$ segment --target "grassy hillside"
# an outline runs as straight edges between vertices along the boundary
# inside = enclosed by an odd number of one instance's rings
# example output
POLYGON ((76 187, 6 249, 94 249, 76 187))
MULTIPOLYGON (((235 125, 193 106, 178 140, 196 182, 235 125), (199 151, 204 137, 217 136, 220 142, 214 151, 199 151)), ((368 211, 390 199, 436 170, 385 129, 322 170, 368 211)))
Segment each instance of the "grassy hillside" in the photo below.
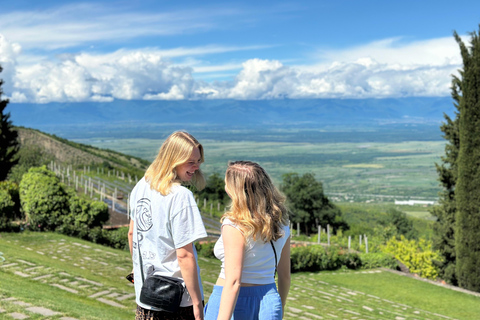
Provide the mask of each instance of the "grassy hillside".
MULTIPOLYGON (((0 319, 12 319, 13 315, 23 314, 31 319, 134 319, 134 287, 123 277, 132 270, 128 251, 112 249, 73 238, 51 233, 33 233, 9 234, 3 233, 0 238, 0 319)), ((477 319, 480 312, 480 296, 452 290, 445 287, 383 270, 372 270, 359 272, 343 272, 300 273, 292 275, 292 285, 285 314, 285 319, 469 319, 477 319)), ((206 302, 219 271, 218 260, 199 257, 206 302)))
POLYGON ((149 161, 137 157, 131 156, 107 149, 103 149, 71 141, 33 129, 28 128, 18 127, 19 140, 22 148, 39 148, 46 156, 54 161, 58 164, 63 166, 72 165, 74 168, 86 165, 115 168, 115 169, 130 172, 138 172, 139 174, 145 170, 149 164, 149 161))

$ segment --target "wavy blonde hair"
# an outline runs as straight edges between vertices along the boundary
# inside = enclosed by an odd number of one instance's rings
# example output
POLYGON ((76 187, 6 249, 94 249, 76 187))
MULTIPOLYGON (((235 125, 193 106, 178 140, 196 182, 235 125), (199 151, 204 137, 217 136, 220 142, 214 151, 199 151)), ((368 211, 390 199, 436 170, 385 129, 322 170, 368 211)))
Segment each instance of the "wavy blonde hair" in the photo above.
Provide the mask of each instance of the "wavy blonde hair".
POLYGON ((246 239, 251 235, 255 241, 258 236, 265 242, 275 241, 284 235, 281 227, 288 224, 288 213, 285 203, 285 197, 274 185, 269 176, 263 168, 255 162, 247 161, 230 162, 226 171, 225 182, 226 186, 225 188, 232 201, 229 209, 224 215, 223 219, 228 218, 237 224, 246 239))
MULTIPOLYGON (((169 136, 162 145, 155 159, 146 171, 145 176, 146 181, 150 183, 151 188, 159 192, 163 195, 167 195, 174 183, 182 183, 177 176, 176 167, 188 161, 195 147, 199 149, 201 157, 201 163, 204 163, 204 155, 203 146, 189 133, 182 131, 176 131, 169 136)), ((199 168, 194 174, 190 183, 195 186, 198 190, 202 190, 205 186, 205 177, 199 168)))

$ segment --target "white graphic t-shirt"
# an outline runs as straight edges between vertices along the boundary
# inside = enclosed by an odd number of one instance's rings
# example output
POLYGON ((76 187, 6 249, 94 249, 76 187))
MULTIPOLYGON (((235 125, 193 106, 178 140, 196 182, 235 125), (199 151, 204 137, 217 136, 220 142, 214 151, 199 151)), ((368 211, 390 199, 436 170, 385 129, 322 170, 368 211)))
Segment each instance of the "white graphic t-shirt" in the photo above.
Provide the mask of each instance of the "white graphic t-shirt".
MULTIPOLYGON (((181 271, 177 259, 176 250, 199 239, 206 237, 207 235, 198 207, 191 191, 181 185, 174 185, 168 195, 164 196, 155 190, 151 189, 149 183, 143 178, 135 186, 130 197, 130 214, 134 224, 132 255, 134 270, 134 280, 137 304, 146 309, 155 309, 143 304, 139 300, 140 293, 143 282, 141 277, 140 262, 138 255, 140 250, 142 256, 145 278, 152 272, 166 276, 182 279, 181 271)), ((180 306, 192 306, 191 298, 186 289, 180 306)), ((200 275, 200 271, 197 262, 197 269, 200 287, 203 299, 203 290, 200 275)), ((197 254, 193 245, 196 260, 197 254)))

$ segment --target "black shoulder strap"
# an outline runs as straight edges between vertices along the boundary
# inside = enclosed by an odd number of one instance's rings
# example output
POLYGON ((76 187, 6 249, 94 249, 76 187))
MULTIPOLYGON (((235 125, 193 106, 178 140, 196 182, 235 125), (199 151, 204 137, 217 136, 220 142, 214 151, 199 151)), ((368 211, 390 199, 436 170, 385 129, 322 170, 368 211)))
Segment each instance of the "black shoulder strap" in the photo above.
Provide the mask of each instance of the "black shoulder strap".
POLYGON ((137 229, 137 246, 139 258, 141 274, 142 280, 142 284, 144 281, 144 276, 143 265, 143 261, 140 249, 140 244, 138 238, 138 227, 137 229))
POLYGON ((277 269, 277 256, 275 248, 272 240, 270 241, 273 251, 274 251, 275 261, 275 271, 274 278, 276 277, 277 269))

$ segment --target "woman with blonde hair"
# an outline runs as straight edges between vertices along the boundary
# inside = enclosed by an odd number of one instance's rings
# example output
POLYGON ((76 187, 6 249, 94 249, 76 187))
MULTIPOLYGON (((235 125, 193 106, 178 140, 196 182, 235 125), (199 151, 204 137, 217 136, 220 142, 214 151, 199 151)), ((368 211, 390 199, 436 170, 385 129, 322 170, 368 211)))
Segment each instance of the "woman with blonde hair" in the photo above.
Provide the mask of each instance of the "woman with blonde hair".
POLYGON ((203 292, 194 241, 206 237, 207 235, 198 207, 191 191, 186 188, 181 184, 191 184, 201 191, 206 183, 199 166, 204 162, 204 154, 202 145, 191 135, 186 132, 178 131, 171 134, 162 145, 156 158, 147 170, 144 177, 137 183, 130 196, 131 219, 128 235, 130 251, 132 255, 137 308, 136 319, 150 320, 169 319, 203 319, 203 292), (140 294, 144 279, 153 273, 182 280, 186 288, 179 311, 175 313, 159 310, 140 301, 140 294))
POLYGON ((268 175, 262 167, 256 163, 248 161, 237 161, 229 163, 225 179, 225 189, 232 201, 230 208, 223 216, 221 235, 214 248, 215 256, 222 261, 221 272, 205 309, 205 319, 245 319, 279 319, 283 318, 283 312, 290 286, 290 234, 288 214, 285 204, 285 198, 274 185, 268 175), (275 274, 278 274, 278 291, 275 283, 275 274))

